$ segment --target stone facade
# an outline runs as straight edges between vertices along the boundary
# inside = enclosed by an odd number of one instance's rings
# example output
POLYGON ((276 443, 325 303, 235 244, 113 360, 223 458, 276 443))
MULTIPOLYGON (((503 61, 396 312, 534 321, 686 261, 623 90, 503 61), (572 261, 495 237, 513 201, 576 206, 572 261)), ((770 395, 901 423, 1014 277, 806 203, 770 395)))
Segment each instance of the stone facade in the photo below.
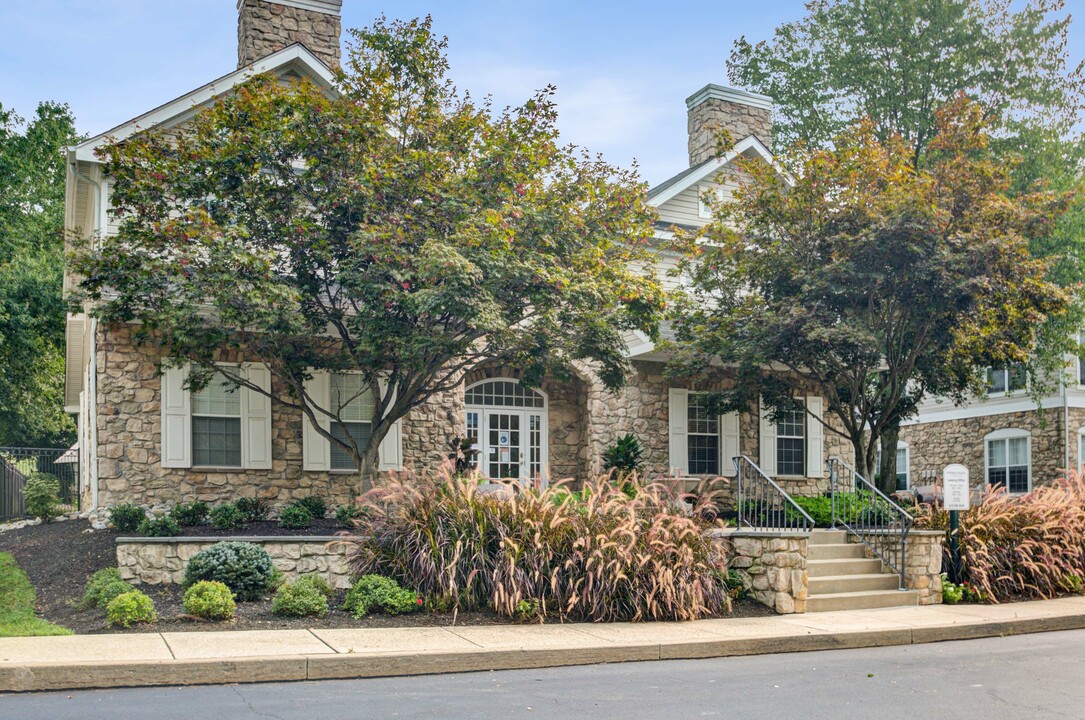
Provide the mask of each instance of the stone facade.
POLYGON ((339 66, 341 55, 340 43, 341 23, 339 12, 341 2, 337 0, 319 0, 314 4, 326 7, 325 11, 304 9, 281 3, 276 0, 243 0, 239 8, 238 27, 238 68, 245 67, 270 54, 296 43, 303 44, 328 66, 334 68, 339 66))
POLYGON ((722 130, 729 132, 736 143, 751 135, 757 137, 766 147, 771 148, 772 136, 771 110, 767 103, 758 101, 761 97, 742 92, 711 85, 687 99, 688 113, 688 146, 690 167, 694 167, 717 155, 717 134, 722 130))
POLYGON ((264 548, 271 557, 274 565, 290 581, 307 574, 321 574, 333 588, 350 588, 350 576, 347 560, 350 545, 337 537, 208 537, 204 538, 118 538, 116 545, 117 564, 124 579, 135 584, 179 584, 183 582, 185 569, 190 558, 201 550, 223 541, 238 541, 251 542, 264 548))
POLYGON ((944 552, 945 533, 940 531, 920 530, 911 530, 908 537, 905 566, 905 588, 916 590, 918 594, 918 605, 942 604, 942 593, 941 576, 944 552))
MULTIPOLYGON (((959 463, 968 467, 973 488, 980 490, 985 486, 985 436, 998 430, 1017 429, 1028 431, 1031 435, 1031 478, 1034 487, 1052 483, 1059 477, 1066 463, 1064 436, 1064 412, 1062 408, 1049 408, 1042 411, 1034 410, 936 422, 925 422, 901 427, 899 440, 908 444, 911 483, 915 485, 933 484, 940 480, 942 468, 950 464, 959 463)), ((1085 421, 1085 411, 1071 409, 1070 428, 1071 464, 1076 463, 1077 430, 1085 421), (1081 420, 1075 420, 1080 412, 1081 420)))
POLYGON ((808 590, 807 558, 809 543, 809 533, 777 533, 753 531, 729 531, 720 536, 729 541, 732 549, 730 567, 742 576, 751 597, 782 614, 805 613, 808 590))

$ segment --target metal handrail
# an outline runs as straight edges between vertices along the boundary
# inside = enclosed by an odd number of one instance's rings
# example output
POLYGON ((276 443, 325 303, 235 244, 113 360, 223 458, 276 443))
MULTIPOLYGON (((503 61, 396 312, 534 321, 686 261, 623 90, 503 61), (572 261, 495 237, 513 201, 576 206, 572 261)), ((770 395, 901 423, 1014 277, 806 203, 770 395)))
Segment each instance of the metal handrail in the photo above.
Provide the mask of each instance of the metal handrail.
POLYGON ((900 577, 900 589, 906 589, 905 576, 907 537, 915 519, 900 506, 841 459, 829 458, 831 503, 833 527, 841 526, 865 545, 886 565, 893 569, 900 577), (851 477, 851 489, 848 493, 854 497, 856 503, 851 512, 845 513, 838 500, 838 494, 842 495, 840 474, 842 470, 849 472, 851 477))
POLYGON ((770 530, 811 531, 815 523, 810 515, 792 499, 790 495, 785 491, 747 456, 737 456, 732 459, 736 469, 736 499, 738 519, 738 526, 770 530))

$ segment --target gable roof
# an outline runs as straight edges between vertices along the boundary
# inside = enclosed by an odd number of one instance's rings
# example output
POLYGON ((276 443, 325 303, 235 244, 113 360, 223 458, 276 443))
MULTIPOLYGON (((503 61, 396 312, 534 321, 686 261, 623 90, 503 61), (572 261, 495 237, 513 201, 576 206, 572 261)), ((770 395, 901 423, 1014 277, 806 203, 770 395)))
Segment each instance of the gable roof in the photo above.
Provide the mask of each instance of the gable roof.
POLYGON ((172 125, 182 122, 195 114, 197 109, 237 86, 256 74, 278 71, 283 73, 294 71, 329 89, 335 84, 332 70, 301 43, 296 43, 261 59, 250 65, 236 70, 131 120, 69 148, 77 161, 98 162, 95 150, 110 142, 122 140, 136 133, 154 126, 172 125))
POLYGON ((718 158, 711 158, 697 165, 687 169, 649 190, 648 195, 649 204, 659 206, 675 197, 685 190, 696 185, 719 171, 726 165, 741 155, 752 155, 759 156, 774 167, 778 172, 787 177, 786 172, 776 163, 770 150, 754 136, 750 135, 737 143, 729 152, 718 158))

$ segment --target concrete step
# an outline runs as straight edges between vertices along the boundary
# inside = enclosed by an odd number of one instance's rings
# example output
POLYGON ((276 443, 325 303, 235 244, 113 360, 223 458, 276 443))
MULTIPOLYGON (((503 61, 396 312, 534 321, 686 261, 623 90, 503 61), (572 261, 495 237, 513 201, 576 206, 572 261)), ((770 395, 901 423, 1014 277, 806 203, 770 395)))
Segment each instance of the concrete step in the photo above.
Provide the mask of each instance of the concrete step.
POLYGON ((899 590, 899 576, 894 574, 879 573, 877 574, 846 575, 815 577, 809 578, 808 590, 809 596, 883 590, 899 590))
POLYGON ((806 608, 807 612, 819 612, 866 609, 891 607, 914 606, 918 604, 918 593, 913 590, 883 590, 879 591, 847 592, 808 596, 806 608))
POLYGON ((807 565, 808 574, 809 578, 846 575, 881 574, 883 569, 881 561, 876 559, 864 559, 850 558, 843 559, 808 560, 807 565))
POLYGON ((855 558, 862 559, 866 557, 865 546, 854 543, 836 543, 830 544, 827 543, 823 544, 813 544, 808 547, 808 560, 850 559, 855 558))
POLYGON ((847 542, 847 533, 843 530, 817 529, 811 531, 809 542, 810 546, 824 544, 841 544, 847 542))

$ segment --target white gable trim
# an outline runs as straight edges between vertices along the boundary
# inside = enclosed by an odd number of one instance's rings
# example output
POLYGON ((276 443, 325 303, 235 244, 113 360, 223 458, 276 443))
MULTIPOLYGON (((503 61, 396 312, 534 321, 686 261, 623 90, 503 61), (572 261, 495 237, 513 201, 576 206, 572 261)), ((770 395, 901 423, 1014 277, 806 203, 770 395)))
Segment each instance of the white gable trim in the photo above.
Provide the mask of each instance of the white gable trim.
POLYGON ((139 132, 155 126, 170 126, 180 123, 194 115, 197 109, 244 82, 256 74, 294 67, 311 77, 326 89, 334 87, 334 76, 331 69, 300 43, 295 43, 250 65, 235 71, 125 123, 72 147, 77 160, 89 162, 100 162, 94 151, 112 141, 119 141, 139 132))
POLYGON ((740 141, 725 155, 712 161, 708 161, 679 181, 668 187, 656 195, 649 197, 648 201, 649 205, 658 207, 672 199, 684 191, 699 184, 707 178, 711 178, 725 166, 743 154, 753 154, 761 157, 772 166, 791 184, 791 177, 775 160, 771 152, 760 140, 751 135, 740 141))

